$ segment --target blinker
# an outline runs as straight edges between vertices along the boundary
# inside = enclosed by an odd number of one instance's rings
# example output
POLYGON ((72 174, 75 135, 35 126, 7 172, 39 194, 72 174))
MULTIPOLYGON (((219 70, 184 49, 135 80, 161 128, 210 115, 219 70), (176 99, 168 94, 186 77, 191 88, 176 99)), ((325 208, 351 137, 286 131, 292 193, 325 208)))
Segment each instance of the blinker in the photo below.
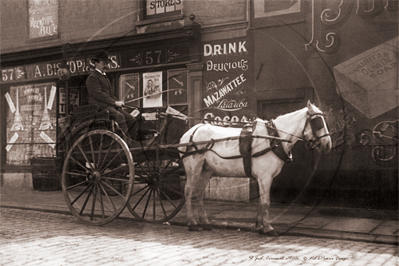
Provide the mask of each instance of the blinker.
POLYGON ((321 117, 318 117, 311 119, 310 122, 312 128, 315 132, 323 128, 324 128, 324 122, 322 118, 321 117))

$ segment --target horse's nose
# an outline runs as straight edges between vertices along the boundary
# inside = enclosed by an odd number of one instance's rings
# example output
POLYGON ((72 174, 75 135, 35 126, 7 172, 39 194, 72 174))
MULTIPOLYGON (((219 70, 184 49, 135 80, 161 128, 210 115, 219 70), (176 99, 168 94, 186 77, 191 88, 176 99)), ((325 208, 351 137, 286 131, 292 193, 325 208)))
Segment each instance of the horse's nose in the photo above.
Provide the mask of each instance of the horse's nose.
POLYGON ((326 143, 324 152, 326 153, 330 152, 332 145, 332 143, 330 139, 329 141, 326 142, 328 143, 326 143))

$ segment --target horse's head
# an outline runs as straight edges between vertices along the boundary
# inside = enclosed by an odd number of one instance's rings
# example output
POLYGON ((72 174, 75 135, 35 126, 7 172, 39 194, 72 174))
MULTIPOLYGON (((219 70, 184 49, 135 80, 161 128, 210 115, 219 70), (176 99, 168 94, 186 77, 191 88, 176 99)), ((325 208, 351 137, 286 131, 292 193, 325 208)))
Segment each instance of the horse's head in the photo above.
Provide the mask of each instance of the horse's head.
POLYGON ((303 135, 307 143, 306 145, 308 149, 312 149, 316 148, 320 153, 327 153, 331 150, 332 144, 331 138, 327 126, 326 121, 325 121, 323 112, 314 105, 308 101, 307 105, 308 109, 307 114, 307 120, 304 128, 303 135))

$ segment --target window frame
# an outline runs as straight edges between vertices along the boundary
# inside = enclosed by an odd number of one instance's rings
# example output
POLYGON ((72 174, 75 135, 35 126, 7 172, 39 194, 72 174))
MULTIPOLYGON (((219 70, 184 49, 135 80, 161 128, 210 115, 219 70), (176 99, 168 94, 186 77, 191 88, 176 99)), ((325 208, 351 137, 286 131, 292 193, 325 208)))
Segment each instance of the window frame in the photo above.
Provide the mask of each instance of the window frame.
MULTIPOLYGON (((139 8, 140 12, 139 16, 141 21, 158 20, 166 19, 180 15, 183 11, 183 6, 182 7, 181 9, 167 12, 159 14, 147 15, 147 1, 151 1, 149 0, 140 0, 139 3, 139 8)), ((184 5, 183 4, 183 0, 179 0, 181 1, 181 5, 184 5)))

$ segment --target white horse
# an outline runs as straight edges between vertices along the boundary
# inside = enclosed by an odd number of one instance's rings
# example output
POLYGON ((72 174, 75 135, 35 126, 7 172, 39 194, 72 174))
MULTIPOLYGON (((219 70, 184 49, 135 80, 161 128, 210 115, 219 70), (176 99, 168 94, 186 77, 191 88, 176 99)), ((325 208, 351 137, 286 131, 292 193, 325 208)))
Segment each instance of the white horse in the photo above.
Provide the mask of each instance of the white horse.
MULTIPOLYGON (((198 231, 201 226, 205 230, 212 230, 204 208, 203 201, 204 192, 211 176, 236 177, 245 176, 244 163, 239 151, 240 128, 221 127, 208 124, 198 124, 185 133, 179 143, 189 143, 194 144, 179 148, 182 157, 187 178, 185 193, 188 223, 190 231, 198 231), (193 214, 194 207, 198 208, 198 216, 199 225, 193 214), (197 206, 191 204, 194 197, 197 201, 197 206), (225 157, 233 157, 228 159, 225 157)), ((270 197, 270 190, 273 180, 280 172, 285 162, 269 149, 273 138, 268 138, 270 130, 268 121, 257 119, 253 130, 251 168, 251 175, 258 180, 260 197, 255 229, 261 234, 276 235, 269 219, 270 197)), ((298 140, 306 141, 310 149, 316 148, 321 153, 326 153, 330 151, 332 143, 322 111, 308 101, 307 107, 291 113, 280 116, 273 121, 281 139, 286 140, 281 143, 283 150, 287 155, 298 140)))

